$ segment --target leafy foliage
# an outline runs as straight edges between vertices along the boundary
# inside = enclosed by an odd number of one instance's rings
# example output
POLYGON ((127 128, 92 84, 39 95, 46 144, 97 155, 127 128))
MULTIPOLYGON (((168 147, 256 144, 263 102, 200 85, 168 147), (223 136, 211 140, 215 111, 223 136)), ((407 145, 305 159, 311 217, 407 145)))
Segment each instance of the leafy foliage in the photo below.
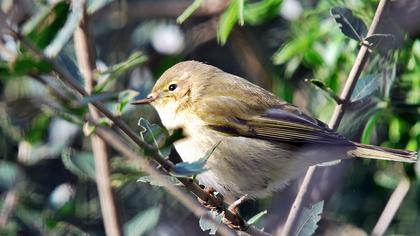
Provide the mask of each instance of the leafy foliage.
POLYGON ((297 224, 297 230, 295 234, 295 235, 304 236, 308 236, 313 235, 318 226, 317 224, 321 219, 321 215, 323 211, 324 203, 325 202, 321 201, 312 205, 310 209, 304 208, 300 217, 297 224))

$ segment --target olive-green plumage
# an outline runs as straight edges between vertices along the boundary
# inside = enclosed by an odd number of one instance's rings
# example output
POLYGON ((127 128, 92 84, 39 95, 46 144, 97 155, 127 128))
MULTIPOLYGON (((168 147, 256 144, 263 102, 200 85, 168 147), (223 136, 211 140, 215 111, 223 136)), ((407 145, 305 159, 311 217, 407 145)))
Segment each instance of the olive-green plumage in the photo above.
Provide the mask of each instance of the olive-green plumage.
POLYGON ((157 110, 164 126, 169 129, 183 127, 188 137, 175 143, 175 147, 184 161, 193 161, 201 157, 216 143, 221 142, 206 164, 209 170, 198 176, 199 182, 214 188, 224 195, 236 197, 247 194, 251 197, 262 197, 281 187, 290 180, 306 170, 308 166, 327 161, 353 157, 362 157, 410 162, 416 161, 416 153, 407 151, 358 144, 350 141, 331 130, 323 123, 304 114, 296 107, 281 100, 271 93, 241 78, 225 72, 215 67, 194 61, 186 61, 175 65, 166 71, 156 83, 148 99, 139 103, 150 102, 157 110))

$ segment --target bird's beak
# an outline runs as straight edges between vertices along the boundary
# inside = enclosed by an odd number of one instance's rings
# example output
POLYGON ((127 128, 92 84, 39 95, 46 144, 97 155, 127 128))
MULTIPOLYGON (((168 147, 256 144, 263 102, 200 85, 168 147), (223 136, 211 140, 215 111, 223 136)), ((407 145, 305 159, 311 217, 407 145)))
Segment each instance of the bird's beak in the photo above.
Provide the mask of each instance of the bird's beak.
POLYGON ((156 98, 156 97, 151 94, 150 93, 147 97, 147 98, 142 99, 131 102, 132 105, 138 105, 149 104, 157 99, 156 98))

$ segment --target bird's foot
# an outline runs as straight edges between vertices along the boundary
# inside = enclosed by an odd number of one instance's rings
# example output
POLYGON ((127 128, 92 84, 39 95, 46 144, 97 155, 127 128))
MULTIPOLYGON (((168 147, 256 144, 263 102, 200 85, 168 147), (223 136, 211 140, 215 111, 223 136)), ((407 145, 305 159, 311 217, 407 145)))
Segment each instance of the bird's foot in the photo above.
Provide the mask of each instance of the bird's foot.
POLYGON ((215 200, 211 200, 211 198, 215 198, 219 203, 223 203, 223 196, 215 191, 215 189, 211 187, 205 187, 204 190, 208 195, 208 197, 206 201, 203 200, 199 198, 198 197, 198 201, 206 208, 210 210, 214 210, 220 208, 219 206, 215 206, 214 201, 215 200))
POLYGON ((239 215, 238 210, 239 206, 244 203, 244 202, 248 200, 248 196, 247 194, 241 197, 230 205, 228 208, 228 210, 229 210, 236 215, 239 215))

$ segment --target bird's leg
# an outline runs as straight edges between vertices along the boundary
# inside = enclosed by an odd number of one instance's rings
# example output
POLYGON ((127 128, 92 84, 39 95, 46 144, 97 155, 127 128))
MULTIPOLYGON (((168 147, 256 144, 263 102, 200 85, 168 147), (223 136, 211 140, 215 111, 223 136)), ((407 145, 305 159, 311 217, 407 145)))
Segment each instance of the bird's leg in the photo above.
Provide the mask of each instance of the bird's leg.
POLYGON ((235 214, 237 215, 239 214, 238 211, 239 206, 244 203, 244 202, 248 200, 248 196, 247 194, 241 197, 230 205, 228 208, 228 210, 229 210, 235 214))
MULTIPOLYGON (((204 190, 208 195, 213 197, 217 199, 221 202, 223 202, 223 196, 219 195, 221 194, 215 194, 217 193, 214 188, 210 187, 204 187, 204 190)), ((198 201, 206 208, 212 210, 216 209, 217 207, 210 204, 209 201, 210 200, 205 201, 199 198, 198 197, 198 201)))
POLYGON ((242 230, 244 227, 244 223, 242 219, 239 215, 238 209, 240 205, 244 202, 248 200, 248 195, 244 195, 230 205, 227 210, 233 213, 236 220, 224 222, 227 224, 232 228, 235 229, 242 230))

